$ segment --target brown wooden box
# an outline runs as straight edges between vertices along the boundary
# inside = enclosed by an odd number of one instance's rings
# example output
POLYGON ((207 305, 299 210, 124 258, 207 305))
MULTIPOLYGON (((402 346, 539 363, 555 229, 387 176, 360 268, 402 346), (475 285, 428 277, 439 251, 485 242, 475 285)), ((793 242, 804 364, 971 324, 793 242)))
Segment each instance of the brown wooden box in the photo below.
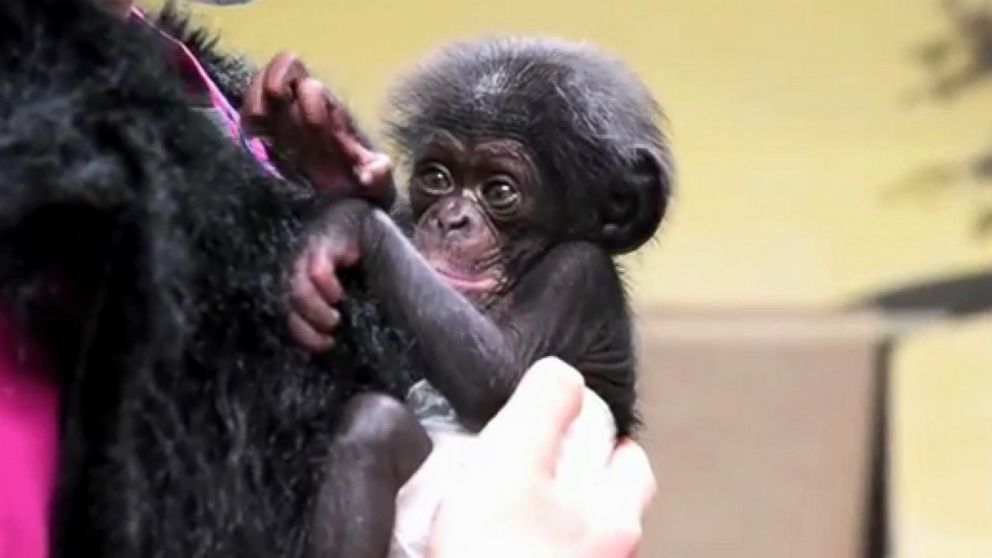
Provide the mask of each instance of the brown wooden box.
POLYGON ((657 309, 639 316, 642 408, 646 427, 643 440, 652 458, 659 482, 659 495, 645 525, 645 542, 640 555, 649 558, 840 558, 882 555, 884 503, 884 382, 887 345, 880 321, 872 316, 798 311, 696 311, 657 309))

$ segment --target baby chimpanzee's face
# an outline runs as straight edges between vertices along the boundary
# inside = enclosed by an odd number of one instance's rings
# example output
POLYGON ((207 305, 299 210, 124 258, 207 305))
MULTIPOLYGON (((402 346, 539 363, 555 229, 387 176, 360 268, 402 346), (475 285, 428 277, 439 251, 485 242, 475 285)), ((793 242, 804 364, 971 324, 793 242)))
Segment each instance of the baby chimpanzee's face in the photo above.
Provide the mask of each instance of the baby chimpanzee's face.
POLYGON ((445 132, 440 132, 433 135, 416 154, 409 183, 411 206, 418 223, 414 241, 418 248, 450 284, 467 295, 493 293, 506 285, 506 275, 522 246, 534 238, 539 187, 538 173, 529 150, 519 140, 506 138, 468 138, 445 132))

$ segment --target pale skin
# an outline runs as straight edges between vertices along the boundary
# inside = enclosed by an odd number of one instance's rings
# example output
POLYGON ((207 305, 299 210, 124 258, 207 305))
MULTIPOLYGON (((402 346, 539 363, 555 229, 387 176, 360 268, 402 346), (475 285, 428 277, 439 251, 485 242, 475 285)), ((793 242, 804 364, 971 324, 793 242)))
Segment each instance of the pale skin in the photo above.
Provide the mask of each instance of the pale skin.
MULTIPOLYGON (((580 372, 557 359, 549 358, 537 362, 524 376, 511 398, 479 434, 477 446, 463 469, 454 489, 442 501, 431 533, 430 558, 504 558, 514 556, 541 558, 630 558, 636 555, 641 536, 642 518, 656 491, 655 479, 644 450, 632 440, 622 440, 583 498, 568 497, 556 484, 553 471, 565 431, 580 413, 583 382, 580 372)), ((266 84, 296 83, 293 87, 275 92, 284 102, 275 104, 248 103, 270 122, 272 112, 281 113, 286 126, 279 129, 254 129, 257 134, 298 134, 319 140, 314 151, 300 153, 295 160, 318 187, 333 183, 342 172, 351 174, 372 200, 381 194, 380 187, 391 180, 392 165, 387 155, 367 149, 354 139, 348 122, 328 90, 290 56, 268 66, 272 79, 257 79, 248 99, 260 99, 266 84), (297 79, 285 80, 286 73, 296 72, 297 79)), ((132 0, 101 0, 114 13, 125 19, 136 3, 132 0)), ((248 112, 246 124, 252 128, 252 112, 248 112)))
POLYGON ((643 515, 654 497, 656 488, 653 472, 643 448, 629 440, 620 441, 607 464, 589 481, 590 492, 578 496, 558 486, 553 474, 563 436, 581 410, 583 379, 577 370, 555 358, 539 360, 525 375, 509 401, 479 434, 478 445, 454 486, 442 502, 431 533, 430 558, 502 558, 520 556, 543 558, 629 558, 636 555, 641 538, 643 515))

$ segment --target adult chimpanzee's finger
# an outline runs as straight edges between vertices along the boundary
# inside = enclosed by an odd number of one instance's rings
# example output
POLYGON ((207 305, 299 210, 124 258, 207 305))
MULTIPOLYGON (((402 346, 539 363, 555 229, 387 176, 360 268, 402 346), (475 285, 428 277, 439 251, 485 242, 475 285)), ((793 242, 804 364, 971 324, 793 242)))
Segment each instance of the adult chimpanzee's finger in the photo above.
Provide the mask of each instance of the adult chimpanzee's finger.
POLYGON ((359 195, 376 203, 382 203, 388 206, 392 204, 395 198, 396 190, 392 175, 393 167, 392 161, 388 155, 380 153, 370 162, 360 167, 357 171, 360 188, 359 195))
POLYGON ((558 458, 561 441, 565 432, 580 412, 584 381, 578 371, 556 358, 546 358, 537 362, 526 372, 514 393, 504 407, 490 422, 479 435, 487 440, 479 444, 480 452, 477 458, 501 464, 500 468, 521 467, 524 471, 550 477, 554 474, 558 458), (504 457, 511 454, 516 457, 509 461, 504 457))
POLYGON ((360 142, 350 120, 349 116, 341 102, 332 100, 329 107, 329 126, 327 130, 330 135, 329 140, 335 142, 348 159, 352 165, 357 166, 370 162, 375 157, 374 153, 360 142))
POLYGON ((272 126, 278 124, 285 126, 292 123, 271 122, 273 118, 280 119, 286 116, 281 111, 293 101, 295 83, 309 75, 305 67, 294 54, 284 52, 276 55, 252 80, 246 92, 241 111, 244 128, 253 135, 264 135, 273 133, 272 126))
POLYGON ((360 183, 371 197, 378 197, 382 194, 381 189, 386 187, 390 182, 393 166, 391 158, 387 155, 383 153, 374 153, 370 152, 371 158, 367 160, 359 167, 358 178, 360 183))
POLYGON ((362 144, 353 128, 348 114, 344 107, 323 84, 311 77, 299 82, 297 89, 297 97, 302 108, 305 121, 327 144, 335 146, 335 151, 343 154, 349 165, 357 169, 376 162, 382 156, 362 144))
POLYGON ((263 92, 264 74, 264 70, 254 76, 249 85, 245 93, 243 103, 240 111, 243 125, 246 131, 251 134, 262 134, 266 132, 266 127, 267 115, 263 92))
POLYGON ((291 335, 302 346, 307 350, 316 353, 323 352, 330 349, 334 346, 334 341, 331 336, 318 332, 309 325, 306 320, 294 312, 290 314, 288 322, 291 335))
POLYGON ((299 82, 309 77, 309 72, 297 56, 293 53, 281 52, 274 57, 264 72, 264 92, 265 102, 277 105, 292 102, 295 94, 294 90, 299 82))
POLYGON ((327 129, 331 125, 330 114, 332 107, 328 92, 321 82, 313 78, 307 78, 299 81, 296 87, 296 98, 300 108, 305 125, 322 136, 327 134, 327 129))

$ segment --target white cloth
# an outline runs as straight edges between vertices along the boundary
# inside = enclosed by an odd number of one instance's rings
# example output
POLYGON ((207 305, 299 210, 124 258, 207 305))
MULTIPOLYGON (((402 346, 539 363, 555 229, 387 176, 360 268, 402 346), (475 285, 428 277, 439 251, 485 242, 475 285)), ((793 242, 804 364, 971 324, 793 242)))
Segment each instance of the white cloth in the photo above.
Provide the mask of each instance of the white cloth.
MULTIPOLYGON (((476 439, 476 435, 466 430, 457 422, 454 412, 443 397, 428 383, 420 382, 411 389, 406 401, 430 435, 434 447, 428 458, 409 481, 402 487, 397 496, 397 511, 389 558, 422 558, 425 554, 432 521, 441 499, 457 476, 476 439)), ((589 389, 585 389, 581 411, 563 440, 556 473, 556 482, 566 487, 566 491, 577 495, 589 486, 591 473, 601 469, 607 462, 615 446, 616 430, 612 415, 604 401, 589 389)))

